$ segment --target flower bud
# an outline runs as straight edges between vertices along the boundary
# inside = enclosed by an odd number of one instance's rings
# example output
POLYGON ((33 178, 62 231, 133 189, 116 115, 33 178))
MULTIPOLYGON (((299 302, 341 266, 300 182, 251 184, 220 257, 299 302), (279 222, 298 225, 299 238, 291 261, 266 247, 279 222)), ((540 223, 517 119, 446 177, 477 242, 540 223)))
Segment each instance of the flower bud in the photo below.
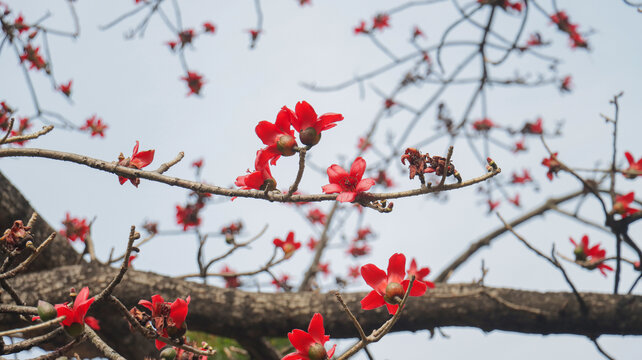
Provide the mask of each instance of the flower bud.
POLYGON ((260 188, 260 190, 271 191, 275 189, 276 189, 276 180, 273 178, 267 178, 269 179, 265 179, 263 184, 260 188))
POLYGON ((398 304, 403 297, 405 293, 402 285, 396 282, 390 282, 386 287, 384 298, 385 301, 390 304, 398 304))
POLYGON ((276 143, 278 151, 284 156, 290 156, 295 154, 294 148, 296 144, 295 138, 289 135, 281 135, 277 141, 276 143))
POLYGON ((327 353, 323 345, 319 343, 313 343, 315 344, 311 345, 308 351, 308 355, 310 359, 311 360, 323 360, 327 359, 327 353))
POLYGON ((72 324, 68 326, 64 326, 64 330, 71 336, 75 338, 78 337, 83 334, 84 330, 84 323, 72 323, 72 324))
POLYGON ((579 246, 574 249, 574 251, 575 259, 578 261, 582 261, 586 260, 587 257, 584 251, 584 248, 580 246, 579 246))
POLYGON ((313 127, 310 127, 300 132, 300 139, 302 143, 309 146, 313 146, 317 144, 320 140, 321 136, 321 133, 316 131, 313 127))
POLYGON ((173 326, 169 326, 166 328, 168 336, 173 339, 178 339, 182 337, 186 332, 187 328, 185 323, 184 322, 180 328, 173 326))
POLYGON ((39 299, 37 307, 38 315, 39 315, 41 320, 44 321, 48 321, 53 319, 57 317, 57 312, 54 306, 51 304, 47 302, 40 300, 39 299))
POLYGON ((176 350, 172 347, 165 347, 160 353, 160 359, 163 360, 174 360, 177 354, 176 350))

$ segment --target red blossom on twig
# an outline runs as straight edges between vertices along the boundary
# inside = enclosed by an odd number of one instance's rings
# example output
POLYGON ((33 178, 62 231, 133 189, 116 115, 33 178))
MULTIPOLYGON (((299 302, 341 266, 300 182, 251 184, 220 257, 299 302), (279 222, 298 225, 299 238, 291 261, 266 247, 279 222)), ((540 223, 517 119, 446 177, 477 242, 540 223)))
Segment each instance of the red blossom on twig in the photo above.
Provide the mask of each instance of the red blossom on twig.
POLYGON ((291 353, 282 358, 282 360, 320 360, 329 359, 333 357, 336 348, 336 344, 327 352, 325 348, 325 344, 331 337, 325 334, 325 330, 323 324, 323 318, 321 314, 315 313, 310 322, 307 332, 299 329, 295 329, 288 334, 288 338, 297 352, 291 353))
MULTIPOLYGON (((136 141, 133 151, 132 156, 127 158, 121 153, 118 158, 118 165, 123 166, 130 168, 137 169, 141 169, 149 165, 153 161, 155 150, 149 150, 141 152, 138 151, 139 147, 139 141, 136 141)), ((121 176, 118 176, 121 185, 125 183, 128 179, 136 188, 140 183, 140 178, 129 178, 121 176)))
POLYGON ((553 180, 553 176, 557 174, 561 169, 561 165, 557 159, 557 157, 556 159, 558 153, 557 152, 552 154, 549 158, 546 158, 542 160, 542 165, 548 167, 547 178, 551 181, 553 180))
POLYGON ((74 241, 78 239, 83 242, 84 242, 90 231, 90 228, 88 224, 86 219, 82 219, 75 217, 71 218, 69 213, 66 213, 66 218, 61 223, 66 227, 60 231, 60 235, 64 236, 70 241, 74 241))
POLYGON ((91 118, 87 119, 85 125, 79 128, 82 131, 91 131, 91 137, 96 136, 104 137, 104 131, 109 127, 101 121, 103 120, 97 117, 97 115, 93 115, 91 118))
POLYGON ((358 156, 353 163, 350 169, 350 173, 346 172, 343 168, 338 165, 334 164, 327 168, 327 172, 330 183, 322 187, 323 192, 327 194, 339 193, 336 200, 340 202, 353 202, 359 193, 360 194, 370 189, 375 184, 375 180, 370 178, 362 179, 364 173, 366 169, 366 163, 364 159, 358 156))
POLYGON ((576 243, 573 238, 569 238, 572 244, 575 246, 574 253, 576 261, 583 262, 585 267, 591 270, 597 268, 598 268, 603 275, 606 276, 606 271, 613 271, 613 268, 603 262, 606 255, 606 251, 600 248, 600 244, 599 243, 593 246, 589 246, 589 239, 588 235, 584 235, 582 238, 580 243, 576 243))
POLYGON ((294 253, 297 250, 301 247, 301 243, 294 240, 294 232, 290 231, 287 236, 285 241, 278 238, 273 239, 273 244, 277 247, 282 249, 284 253, 284 257, 287 258, 291 257, 294 253))
POLYGON ((192 71, 188 71, 186 76, 180 78, 187 83, 187 85, 190 90, 187 96, 194 94, 199 95, 202 87, 204 83, 203 76, 197 73, 192 71))
MULTIPOLYGON (((147 300, 140 300, 138 304, 150 310, 152 323, 158 334, 162 336, 177 339, 182 337, 186 330, 185 321, 188 311, 188 307, 191 298, 189 295, 185 300, 178 298, 173 303, 165 302, 161 295, 153 295, 151 302, 147 300)), ((155 343, 157 350, 162 348, 167 344, 157 339, 155 343)))
POLYGON ((641 210, 631 207, 630 205, 634 200, 634 192, 631 192, 625 195, 620 195, 616 196, 615 201, 613 205, 613 212, 620 214, 623 218, 633 214, 641 210))
POLYGON ((629 179, 634 179, 639 176, 642 176, 642 158, 641 158, 636 162, 634 159, 633 155, 629 152, 628 151, 624 154, 628 162, 629 166, 625 171, 626 172, 636 172, 639 174, 631 173, 624 173, 624 176, 628 178, 629 179))

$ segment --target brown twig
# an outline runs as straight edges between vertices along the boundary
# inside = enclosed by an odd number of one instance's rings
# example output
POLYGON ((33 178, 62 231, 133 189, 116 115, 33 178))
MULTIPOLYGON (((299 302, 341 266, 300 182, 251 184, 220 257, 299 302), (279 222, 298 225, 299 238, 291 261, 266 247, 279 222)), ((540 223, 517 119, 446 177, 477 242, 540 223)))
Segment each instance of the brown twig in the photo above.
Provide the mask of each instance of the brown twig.
POLYGON ((54 240, 56 233, 54 232, 43 242, 36 248, 30 256, 23 261, 17 266, 9 271, 0 274, 0 280, 3 280, 11 278, 17 275, 21 271, 31 264, 35 259, 43 250, 50 243, 54 240))
POLYGON ((128 239, 127 249, 120 269, 118 273, 105 289, 102 290, 95 298, 95 302, 99 302, 103 300, 112 293, 115 288, 121 281, 124 275, 127 271, 129 267, 129 257, 132 251, 134 250, 133 245, 134 241, 140 238, 140 234, 135 231, 136 227, 132 225, 130 229, 129 240, 128 239))
POLYGON ((54 126, 52 125, 49 125, 45 126, 40 130, 36 132, 29 134, 17 136, 10 137, 3 140, 0 144, 6 144, 25 141, 35 139, 48 133, 53 130, 54 126))

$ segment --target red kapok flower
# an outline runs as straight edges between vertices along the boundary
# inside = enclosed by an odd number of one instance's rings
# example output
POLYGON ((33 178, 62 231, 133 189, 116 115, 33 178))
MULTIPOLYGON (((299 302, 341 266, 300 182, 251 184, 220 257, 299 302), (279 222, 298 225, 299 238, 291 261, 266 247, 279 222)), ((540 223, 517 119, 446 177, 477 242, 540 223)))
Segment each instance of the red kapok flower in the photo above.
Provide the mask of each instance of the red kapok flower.
POLYGON ((629 151, 625 152, 625 156, 629 164, 629 166, 625 171, 624 176, 628 178, 629 179, 634 179, 638 176, 642 176, 642 158, 640 158, 636 163, 633 156, 629 151), (626 172, 630 172, 631 173, 626 173, 626 172), (637 174, 635 173, 633 172, 637 172, 637 174))
POLYGON ((528 170, 524 169, 523 171, 523 175, 518 175, 515 171, 512 175, 512 180, 510 181, 514 184, 526 184, 524 183, 532 182, 532 179, 528 170))
POLYGON ((529 38, 527 41, 527 46, 539 46, 543 44, 541 36, 539 33, 532 33, 534 34, 530 34, 529 38))
POLYGON ((283 108, 289 110, 286 112, 290 118, 290 122, 297 132, 299 132, 300 139, 303 144, 310 146, 316 145, 319 141, 321 137, 321 133, 336 126, 336 122, 343 120, 343 115, 336 113, 326 113, 320 116, 317 115, 312 106, 305 101, 299 101, 295 107, 295 113, 285 107, 283 108))
POLYGON ((641 210, 636 209, 629 206, 634 200, 634 192, 631 192, 625 195, 616 196, 615 201, 613 205, 613 210, 617 213, 621 215, 622 217, 626 217, 641 210))
POLYGON ((369 32, 370 31, 366 29, 366 23, 365 21, 361 21, 359 26, 355 27, 354 30, 354 34, 368 34, 369 32))
POLYGON ((420 281, 425 283, 429 288, 433 288, 435 287, 434 283, 423 279, 430 274, 430 268, 426 267, 420 268, 422 269, 417 269, 417 264, 415 258, 413 258, 407 271, 407 277, 409 278, 413 275, 415 275, 416 281, 420 281))
POLYGON ((72 83, 73 80, 68 80, 70 81, 66 84, 60 84, 57 89, 65 95, 65 96, 70 97, 71 93, 71 89, 72 83))
POLYGON ((389 21, 391 17, 387 14, 383 13, 376 15, 373 20, 373 29, 377 29, 382 30, 385 28, 390 27, 389 21))
POLYGON ((4 234, 0 238, 0 245, 2 243, 7 250, 12 251, 17 248, 24 248, 26 241, 31 237, 29 233, 30 227, 24 225, 21 220, 15 220, 11 228, 5 230, 4 234))
MULTIPOLYGON (((164 337, 179 338, 183 335, 186 330, 184 324, 188 311, 188 306, 191 298, 189 295, 185 300, 178 298, 172 303, 165 302, 161 295, 152 295, 152 302, 145 300, 140 300, 138 304, 144 306, 152 312, 151 316, 154 327, 159 334, 164 337)), ((156 339, 156 348, 159 350, 167 344, 156 339)))
POLYGON ((29 26, 24 23, 24 18, 22 14, 19 15, 19 16, 15 18, 13 26, 18 32, 20 34, 24 32, 24 31, 28 31, 30 28, 29 26))
MULTIPOLYGON (((241 286, 241 283, 238 277, 239 276, 225 276, 224 279, 226 284, 225 285, 226 288, 237 288, 241 286)), ((233 274, 236 272, 227 266, 229 265, 225 265, 221 270, 221 274, 233 274)))
POLYGON ((210 22, 206 22, 202 24, 205 32, 210 33, 214 33, 216 29, 214 24, 210 22))
POLYGON ((572 80, 571 76, 566 76, 561 80, 560 87, 560 91, 565 92, 570 92, 572 88, 572 80))
POLYGON ((340 193, 335 200, 342 202, 350 202, 354 201, 357 195, 370 189, 375 184, 375 180, 370 178, 362 179, 364 173, 366 168, 366 162, 362 157, 357 157, 351 166, 350 173, 347 173, 343 168, 338 165, 334 164, 327 168, 327 172, 330 183, 322 187, 323 192, 327 194, 340 193))
POLYGON ((413 31, 412 38, 415 39, 420 36, 423 37, 425 37, 425 35, 421 29, 417 26, 415 26, 413 31))
MULTIPOLYGON (((153 160, 155 150, 149 150, 141 152, 138 152, 139 146, 139 141, 136 141, 131 158, 125 158, 121 152, 118 159, 119 160, 118 165, 136 169, 140 169, 150 164, 153 160)), ((118 176, 121 185, 125 183, 129 179, 132 184, 137 188, 141 180, 138 178, 127 178, 122 176, 118 176)))
POLYGON ((183 47, 187 44, 191 44, 195 36, 195 33, 193 29, 187 29, 178 33, 178 36, 181 43, 181 47, 183 47))
POLYGON ((358 264, 353 266, 350 266, 349 269, 348 276, 353 279, 355 279, 359 277, 360 276, 360 272, 358 264))
POLYGON ((65 320, 60 323, 71 336, 78 336, 82 333, 85 323, 95 330, 100 330, 98 320, 94 319, 96 318, 85 316, 89 308, 94 301, 94 297, 87 299, 89 292, 88 287, 84 287, 77 295, 74 301, 73 307, 71 307, 67 304, 56 304, 55 308, 57 312, 57 316, 66 316, 65 320))
MULTIPOLYGON (((374 289, 365 298, 361 300, 362 309, 369 310, 385 305, 391 315, 396 313, 398 309, 398 305, 407 290, 410 280, 404 280, 406 274, 405 267, 406 257, 402 254, 396 253, 390 256, 387 273, 377 267, 373 264, 367 264, 361 267, 361 274, 366 283, 374 289)), ((420 296, 424 294, 427 288, 426 283, 419 281, 415 281, 410 292, 410 296, 420 296)))
POLYGON ((373 234, 371 229, 368 227, 364 228, 361 228, 357 230, 357 237, 353 241, 366 240, 367 237, 373 234))
POLYGON ((538 118, 535 123, 526 123, 522 129, 521 132, 525 134, 533 134, 538 135, 543 133, 543 129, 542 122, 543 122, 542 118, 538 118))
POLYGON ((372 143, 365 138, 363 137, 359 137, 357 147, 357 149, 361 151, 362 153, 369 149, 372 145, 372 143))
POLYGON ((288 234, 285 241, 278 238, 273 239, 273 244, 277 247, 281 248, 283 250, 285 258, 291 257, 295 251, 301 247, 301 243, 294 240, 294 232, 290 231, 288 234))
POLYGON ((190 90, 187 96, 194 94, 199 95, 202 87, 204 83, 203 76, 195 72, 188 71, 186 76, 180 78, 185 81, 190 90))
POLYGON ((278 279, 273 279, 271 283, 275 286, 277 290, 281 289, 285 289, 287 290, 291 289, 291 286, 287 283, 289 279, 289 275, 285 274, 284 274, 278 279))
POLYGON ((542 160, 542 165, 547 166, 549 169, 547 173, 547 176, 551 182, 553 179, 553 175, 558 173, 561 169, 561 165, 557 159, 556 160, 557 153, 558 152, 551 154, 550 158, 546 158, 542 160))
POLYGON ((282 156, 290 156, 296 153, 294 149, 297 145, 296 141, 294 137, 294 132, 291 128, 290 119, 297 117, 290 109, 284 106, 278 113, 274 124, 267 121, 262 121, 256 126, 255 131, 257 135, 267 147, 261 153, 261 158, 257 161, 261 164, 265 164, 268 160, 272 165, 276 165, 276 161, 282 156))
POLYGON ((364 256, 368 254, 369 253, 371 249, 367 244, 359 245, 355 242, 352 242, 349 247, 347 251, 347 253, 351 255, 356 258, 360 256, 364 256))
POLYGON ((75 217, 71 218, 69 213, 66 213, 66 218, 61 223, 66 227, 60 231, 61 235, 66 237, 70 241, 74 241, 78 239, 84 242, 90 230, 89 226, 86 222, 86 219, 80 219, 75 217))
POLYGON ((521 207, 520 196, 521 195, 517 194, 512 198, 508 198, 508 201, 517 207, 521 207))
POLYGON ((97 118, 97 115, 93 115, 91 118, 87 119, 85 125, 79 128, 82 131, 91 131, 91 137, 98 135, 101 137, 104 137, 104 131, 109 127, 103 123, 101 118, 97 118))
POLYGON ((330 273, 329 264, 329 262, 325 262, 327 263, 319 263, 317 267, 317 270, 322 273, 327 277, 330 273))
POLYGON ((314 224, 317 223, 321 225, 325 225, 326 218, 326 214, 323 213, 320 209, 316 208, 309 210, 308 215, 307 213, 307 218, 310 222, 314 224))
POLYGON ((255 171, 251 172, 248 169, 248 175, 240 176, 236 178, 235 185, 245 190, 251 189, 262 190, 272 190, 276 188, 276 181, 272 176, 269 166, 267 162, 261 164, 260 161, 263 157, 262 152, 266 149, 257 150, 257 156, 255 160, 255 171))
POLYGON ((199 169, 203 166, 203 162, 204 162, 203 158, 201 158, 192 162, 191 166, 196 168, 199 169))
MULTIPOLYGON (((30 120, 28 117, 23 117, 19 119, 19 125, 17 129, 11 131, 10 136, 14 137, 16 136, 20 136, 24 135, 26 130, 27 130, 31 127, 30 120)), ((13 143, 20 146, 23 146, 27 140, 21 140, 23 141, 17 141, 13 143)))
POLYGON ((30 43, 24 47, 24 51, 22 55, 20 55, 20 61, 21 63, 26 60, 30 62, 30 69, 35 69, 39 70, 47 68, 47 63, 44 59, 39 52, 39 47, 33 48, 30 43))
POLYGON ((495 201, 492 201, 490 198, 488 201, 487 199, 487 203, 489 207, 488 213, 492 212, 495 209, 500 205, 500 201, 499 200, 495 201))
POLYGON ((311 251, 315 250, 316 246, 318 242, 319 241, 312 237, 311 236, 309 240, 306 244, 306 245, 311 251))
POLYGON ((200 226, 201 222, 201 218, 199 216, 199 212, 204 206, 203 202, 198 202, 194 204, 188 204, 184 207, 176 205, 176 220, 177 224, 183 226, 183 230, 186 231, 192 227, 196 227, 200 226))
POLYGON ((488 131, 492 128, 496 126, 495 125, 489 118, 484 118, 479 120, 478 120, 473 123, 473 127, 476 131, 480 131, 480 132, 484 131, 488 131))
POLYGON ((525 141, 525 139, 521 139, 521 140, 516 142, 512 151, 515 153, 522 151, 526 151, 527 150, 524 143, 525 141))
POLYGON ((572 244, 575 246, 574 253, 576 261, 588 262, 588 264, 583 266, 591 270, 597 268, 598 268, 603 275, 606 276, 606 270, 613 271, 612 267, 603 263, 606 253, 605 249, 600 249, 600 245, 599 243, 593 246, 589 246, 589 240, 588 235, 584 235, 579 244, 575 242, 573 238, 569 238, 572 244))
POLYGON ((282 358, 282 360, 319 360, 330 359, 334 354, 336 348, 336 344, 327 352, 324 345, 331 337, 325 334, 325 330, 323 324, 323 318, 321 314, 315 313, 311 320, 308 328, 308 332, 299 329, 295 329, 287 335, 292 345, 297 351, 289 354, 282 358))

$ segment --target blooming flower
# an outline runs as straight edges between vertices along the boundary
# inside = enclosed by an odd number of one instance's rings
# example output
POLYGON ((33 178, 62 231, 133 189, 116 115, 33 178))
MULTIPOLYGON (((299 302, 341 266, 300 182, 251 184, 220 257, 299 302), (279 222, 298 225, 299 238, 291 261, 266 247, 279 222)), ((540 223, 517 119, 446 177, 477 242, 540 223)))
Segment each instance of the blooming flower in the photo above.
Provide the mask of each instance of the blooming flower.
POLYGON ((492 128, 496 126, 495 125, 489 118, 484 118, 479 120, 478 120, 473 123, 473 128, 477 131, 484 132, 488 131, 492 128))
POLYGON ((487 203, 489 207, 488 213, 492 212, 495 209, 500 205, 500 201, 499 200, 495 201, 492 201, 490 198, 488 201, 487 199, 487 203))
POLYGON ((361 21, 359 25, 360 26, 355 27, 354 29, 354 33, 355 35, 360 34, 368 34, 369 32, 370 31, 366 29, 366 23, 365 21, 361 21))
POLYGON ((372 145, 372 143, 365 138, 363 137, 359 137, 357 147, 357 149, 361 151, 362 153, 369 149, 372 145))
POLYGON ((383 13, 376 15, 373 20, 373 24, 372 28, 375 29, 383 30, 385 28, 390 27, 389 21, 391 17, 387 14, 383 13))
POLYGON ((294 232, 290 231, 287 236, 285 241, 278 238, 273 239, 273 244, 277 247, 281 248, 283 250, 285 258, 291 257, 295 251, 301 247, 301 243, 294 240, 294 232))
POLYGON ((201 222, 201 218, 199 216, 199 211, 204 207, 204 203, 198 202, 195 204, 188 204, 184 207, 176 204, 176 221, 178 225, 182 225, 185 232, 192 227, 196 227, 200 226, 201 222))
POLYGON ((199 95, 202 87, 204 83, 203 76, 195 72, 188 71, 186 76, 180 78, 187 83, 187 85, 190 90, 187 96, 194 94, 199 95))
POLYGON ((524 168, 523 173, 523 175, 518 175, 515 171, 512 175, 512 178, 511 183, 516 184, 524 184, 530 182, 532 182, 532 179, 528 170, 524 168))
POLYGON ((543 122, 542 118, 538 118, 535 123, 526 123, 522 129, 521 132, 525 134, 533 134, 538 135, 543 133, 543 129, 542 122, 543 122))
POLYGON ((347 251, 347 253, 351 255, 356 258, 360 256, 364 256, 368 254, 369 253, 371 249, 367 244, 360 245, 359 246, 357 242, 353 241, 347 251))
POLYGON ((571 76, 566 76, 561 80, 560 87, 560 91, 565 92, 570 92, 572 88, 572 80, 571 76))
POLYGON ((358 265, 354 265, 349 267, 348 276, 353 279, 355 279, 359 277, 360 275, 360 269, 358 265))
POLYGON ((84 242, 86 238, 90 231, 90 226, 86 223, 87 219, 80 219, 75 217, 71 218, 69 213, 66 213, 66 218, 61 223, 66 227, 60 231, 61 235, 66 237, 70 241, 74 241, 78 239, 84 242))
POLYGON ((91 131, 91 137, 98 135, 101 137, 104 137, 104 131, 109 127, 103 123, 101 118, 97 118, 97 115, 93 115, 91 118, 87 119, 85 124, 79 129, 82 131, 91 131))
POLYGON ((315 208, 308 211, 307 218, 310 222, 314 224, 317 223, 321 225, 325 225, 326 217, 326 216, 322 211, 317 208, 315 208))
MULTIPOLYGON (((125 158, 122 153, 119 156, 118 160, 118 165, 123 166, 130 168, 136 169, 140 169, 150 164, 153 160, 155 150, 149 150, 141 152, 138 152, 139 146, 139 141, 136 141, 131 158, 125 158)), ((129 178, 121 176, 118 176, 121 185, 125 183, 128 179, 137 188, 141 180, 138 178, 129 178)))
POLYGON ((215 31, 216 30, 215 25, 214 25, 210 22, 204 22, 203 25, 204 31, 208 33, 212 33, 212 35, 215 31))
POLYGON ((22 63, 26 60, 30 62, 30 69, 35 69, 39 70, 47 68, 47 63, 44 59, 39 52, 39 47, 33 48, 31 44, 27 44, 22 51, 24 51, 22 55, 20 55, 20 62, 22 63))
POLYGON ((520 196, 521 195, 517 194, 512 198, 508 198, 508 201, 513 204, 517 207, 520 207, 521 205, 520 200, 520 196))
POLYGON ((557 159, 556 160, 557 153, 558 152, 551 154, 550 158, 546 158, 542 160, 542 165, 547 166, 549 169, 547 173, 547 176, 551 182, 553 179, 553 175, 558 173, 561 169, 561 165, 557 159))
POLYGON ((430 274, 430 268, 426 267, 419 269, 417 267, 417 263, 414 257, 411 261, 409 269, 407 271, 407 277, 410 278, 414 274, 416 281, 420 281, 425 283, 428 287, 433 288, 435 287, 434 283, 423 279, 430 274))
POLYGON ((22 14, 19 14, 19 16, 15 18, 13 26, 18 32, 20 34, 30 29, 30 27, 24 23, 24 18, 22 14))
POLYGON ((629 164, 629 167, 624 171, 626 172, 630 172, 632 173, 624 173, 624 176, 628 178, 629 179, 634 179, 638 176, 642 176, 642 158, 640 158, 636 163, 631 153, 627 151, 626 153, 625 151, 625 156, 629 164), (637 172, 637 174, 633 173, 633 172, 637 172))
MULTIPOLYGON (((26 130, 27 130, 31 127, 30 120, 29 118, 25 117, 19 119, 19 125, 17 129, 16 130, 12 130, 10 134, 12 137, 24 135, 26 130)), ((20 146, 23 146, 27 140, 21 140, 23 141, 17 141, 13 143, 20 146)))
POLYGON ((265 150, 262 149, 257 152, 257 156, 255 162, 255 171, 251 172, 248 169, 248 175, 240 176, 236 178, 235 185, 245 190, 251 189, 262 190, 272 190, 276 188, 276 180, 272 176, 268 163, 261 164, 260 161, 262 157, 261 153, 265 150))
POLYGON ((326 113, 320 116, 317 115, 312 106, 305 101, 301 101, 296 104, 294 113, 285 106, 283 110, 290 110, 285 112, 289 118, 290 122, 294 128, 299 134, 300 139, 303 144, 310 146, 316 145, 319 141, 321 137, 321 133, 336 126, 336 122, 343 120, 343 115, 335 113, 326 113))
POLYGON ((570 238, 571 243, 575 246, 574 253, 576 261, 588 262, 587 268, 592 269, 598 268, 603 275, 606 276, 606 270, 613 271, 613 268, 603 262, 606 252, 604 249, 600 249, 600 245, 599 243, 593 246, 589 246, 589 240, 588 235, 584 235, 579 244, 575 242, 573 238, 570 238))
POLYGON ((334 354, 336 348, 336 344, 327 352, 325 348, 325 344, 331 337, 325 334, 325 330, 323 324, 323 318, 321 314, 315 313, 310 322, 307 332, 299 329, 295 329, 288 334, 288 338, 297 352, 291 353, 282 358, 282 360, 319 360, 330 359, 334 354))
MULTIPOLYGON (((164 337, 179 338, 183 335, 186 330, 184 325, 188 310, 188 306, 191 298, 189 295, 185 300, 178 298, 173 303, 165 302, 161 295, 153 295, 151 302, 147 300, 140 300, 138 304, 143 306, 151 311, 152 322, 158 334, 164 337)), ((155 342, 156 348, 159 350, 167 344, 157 339, 155 342)))
POLYGON ((178 36, 181 44, 181 48, 185 46, 187 44, 191 44, 195 36, 195 33, 193 29, 186 29, 178 33, 178 36))
POLYGON ((204 158, 199 158, 201 159, 196 160, 191 163, 191 166, 195 168, 200 170, 203 165, 204 160, 202 159, 204 158))
POLYGON ((394 187, 394 183, 391 178, 388 177, 386 171, 384 170, 379 170, 377 177, 375 179, 376 184, 378 184, 382 185, 386 188, 394 187))
POLYGON ((65 96, 70 97, 71 93, 72 80, 68 80, 70 81, 66 84, 60 84, 57 89, 65 95, 65 96))
MULTIPOLYGON (((241 286, 241 283, 238 277, 239 276, 226 276, 222 279, 224 279, 226 284, 225 285, 226 288, 237 288, 241 286)), ((226 265, 220 270, 221 274, 233 274, 236 272, 230 268, 226 265)))
POLYGON ((417 26, 415 26, 413 30, 412 37, 414 39, 415 39, 420 36, 423 37, 425 37, 425 35, 421 29, 417 26))
MULTIPOLYGON (((406 274, 405 267, 406 257, 402 254, 396 253, 390 256, 387 273, 377 267, 373 264, 367 264, 361 267, 361 274, 366 283, 374 289, 365 298, 361 300, 362 309, 369 310, 385 305, 391 315, 396 313, 398 309, 398 305, 408 288, 410 280, 404 280, 406 274)), ((426 283, 419 281, 415 281, 409 295, 412 296, 420 296, 424 294, 427 288, 426 283)))
POLYGON ((294 132, 291 128, 290 119, 297 116, 290 109, 284 106, 278 113, 274 124, 267 121, 262 121, 256 126, 255 131, 257 135, 267 147, 261 153, 261 158, 257 161, 261 164, 265 164, 268 160, 272 165, 276 165, 276 161, 282 156, 290 156, 296 153, 294 149, 297 145, 296 141, 294 137, 294 132))
POLYGON ((271 283, 275 286, 277 290, 282 289, 288 290, 292 287, 287 283, 289 279, 289 275, 285 274, 284 274, 278 279, 273 279, 271 283))
POLYGON ((522 151, 526 151, 527 150, 524 143, 525 141, 525 139, 521 139, 521 140, 516 142, 514 146, 513 151, 515 153, 522 151))
POLYGON ((543 44, 542 41, 541 35, 538 33, 532 33, 534 34, 530 34, 529 38, 527 41, 527 46, 539 46, 543 44))
POLYGON ((357 157, 351 166, 350 173, 347 173, 343 168, 338 165, 334 164, 327 168, 327 172, 330 183, 322 187, 323 192, 327 194, 340 193, 335 200, 342 202, 350 202, 354 201, 357 195, 370 189, 375 184, 375 180, 370 178, 362 179, 364 173, 366 168, 366 163, 364 159, 360 157, 357 157))
POLYGON ((95 299, 94 297, 87 299, 89 292, 88 287, 83 287, 74 300, 73 306, 71 307, 67 304, 56 304, 55 308, 57 312, 57 316, 66 316, 65 320, 60 323, 68 333, 73 336, 79 336, 84 329, 84 325, 85 323, 93 329, 98 330, 100 329, 98 321, 94 318, 86 315, 89 308, 95 299))
POLYGON ((309 240, 306 244, 306 245, 310 250, 314 251, 318 242, 319 241, 312 237, 311 236, 309 240))
POLYGON ((357 236, 354 240, 354 241, 365 240, 367 239, 367 237, 373 234, 371 229, 368 227, 364 228, 361 228, 357 230, 357 236))
POLYGON ((317 270, 322 273, 327 277, 330 273, 329 264, 329 262, 325 262, 327 263, 319 263, 317 267, 317 270))
POLYGON ((615 201, 613 205, 613 211, 621 215, 622 217, 626 217, 641 210, 636 209, 629 206, 634 200, 634 192, 631 192, 625 195, 620 195, 616 196, 615 201))

